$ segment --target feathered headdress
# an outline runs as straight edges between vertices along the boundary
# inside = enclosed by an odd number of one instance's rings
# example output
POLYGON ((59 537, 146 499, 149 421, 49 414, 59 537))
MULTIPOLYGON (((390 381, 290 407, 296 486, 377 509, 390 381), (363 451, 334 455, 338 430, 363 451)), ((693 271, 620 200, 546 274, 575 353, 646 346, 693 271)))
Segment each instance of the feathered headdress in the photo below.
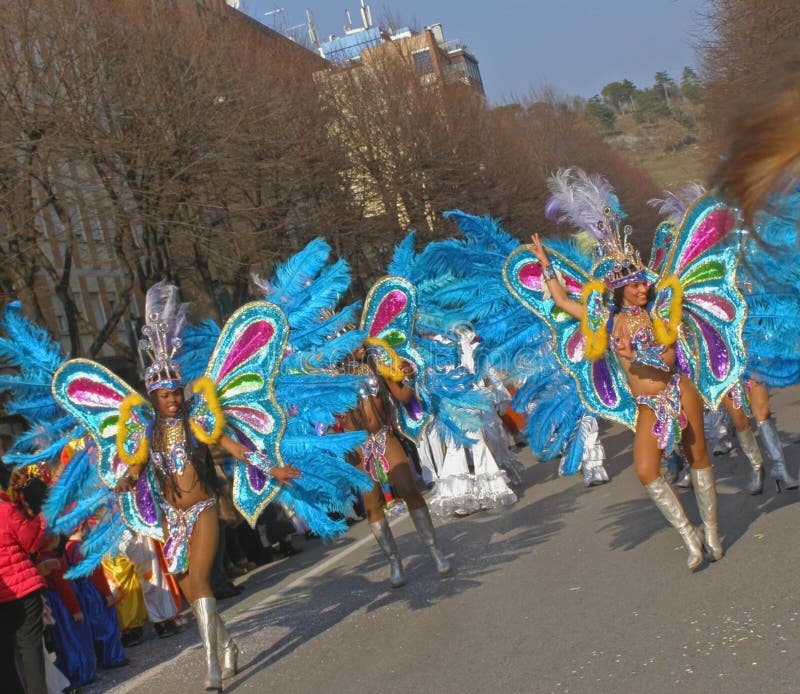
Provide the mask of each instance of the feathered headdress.
POLYGON ((174 357, 182 344, 180 336, 185 325, 188 304, 179 302, 178 296, 179 292, 177 287, 162 281, 152 286, 147 292, 145 306, 146 323, 142 330, 144 337, 139 343, 140 351, 148 356, 152 362, 145 370, 145 383, 148 394, 158 389, 176 389, 183 386, 179 365, 174 357))
POLYGON ((653 198, 647 201, 650 206, 656 208, 661 215, 668 218, 677 225, 680 224, 686 211, 691 204, 700 197, 705 194, 706 191, 703 185, 698 183, 692 183, 681 189, 676 193, 669 191, 665 191, 663 198, 653 198))
POLYGON ((39 512, 42 500, 47 490, 52 484, 52 478, 44 462, 39 462, 16 468, 12 473, 7 492, 11 501, 30 510, 30 515, 35 515, 39 512))
POLYGON ((612 258, 614 262, 605 279, 607 287, 612 290, 630 283, 646 280, 646 271, 637 252, 627 240, 632 231, 629 225, 621 226, 626 215, 611 185, 605 177, 599 174, 590 175, 576 167, 561 169, 547 180, 550 194, 545 207, 546 216, 557 223, 567 221, 589 235, 597 245, 598 256, 612 258))

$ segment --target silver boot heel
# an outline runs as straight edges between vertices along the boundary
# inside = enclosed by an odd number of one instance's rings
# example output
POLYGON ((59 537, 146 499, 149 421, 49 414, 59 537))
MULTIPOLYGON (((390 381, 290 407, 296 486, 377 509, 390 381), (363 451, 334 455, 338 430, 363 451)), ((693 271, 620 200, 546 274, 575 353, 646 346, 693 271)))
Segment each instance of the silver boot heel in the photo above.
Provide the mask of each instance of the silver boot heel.
POLYGON ((749 462, 752 474, 748 486, 748 492, 752 495, 757 495, 762 493, 765 474, 763 467, 763 460, 762 455, 753 433, 749 428, 736 434, 740 449, 749 462))
POLYGON ((652 482, 646 485, 645 488, 651 499, 666 519, 679 533, 688 552, 687 565, 690 570, 695 570, 703 560, 702 543, 697 528, 691 525, 675 493, 671 487, 660 475, 652 482))
POLYGON ((758 423, 759 432, 766 453, 772 464, 770 470, 770 477, 775 480, 778 492, 782 491, 780 487, 782 482, 786 489, 796 489, 800 484, 796 478, 791 477, 787 469, 780 439, 773 417, 758 423))
POLYGON ((696 497, 701 518, 703 522, 704 536, 704 544, 712 561, 717 561, 723 557, 723 551, 719 534, 717 516, 717 497, 713 470, 710 466, 702 469, 691 468, 691 473, 696 497))
POLYGON ((216 599, 212 597, 199 598, 191 604, 197 621, 198 628, 205 651, 207 671, 204 686, 206 690, 222 691, 222 680, 217 650, 216 599))
POLYGON ((218 644, 221 644, 222 650, 222 660, 221 679, 228 679, 238 673, 238 655, 239 651, 237 645, 230 635, 220 615, 217 612, 216 620, 218 644))
POLYGON ((401 561, 391 529, 385 517, 379 521, 370 523, 370 528, 379 546, 386 556, 389 562, 390 568, 390 576, 389 581, 392 587, 396 588, 404 585, 406 581, 401 561))
POLYGON ((426 505, 416 509, 409 509, 409 513, 417 531, 427 548, 434 562, 437 571, 440 575, 444 575, 450 572, 451 566, 449 562, 436 544, 435 532, 431 517, 426 505))

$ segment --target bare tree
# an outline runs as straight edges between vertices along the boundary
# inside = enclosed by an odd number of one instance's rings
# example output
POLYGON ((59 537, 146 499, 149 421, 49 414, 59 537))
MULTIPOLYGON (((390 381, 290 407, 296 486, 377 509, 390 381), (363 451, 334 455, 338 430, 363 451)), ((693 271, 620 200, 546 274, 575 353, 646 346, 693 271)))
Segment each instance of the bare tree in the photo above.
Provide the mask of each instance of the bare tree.
POLYGON ((390 47, 360 67, 335 71, 321 59, 219 3, 202 12, 192 0, 161 2, 82 0, 8 0, 0 6, 0 78, 5 86, 0 101, 0 252, 2 288, 20 297, 32 313, 44 313, 36 288, 45 283, 58 300, 73 354, 131 354, 132 346, 121 327, 138 318, 142 292, 154 281, 165 277, 177 282, 201 314, 219 319, 249 297, 251 271, 264 272, 318 234, 330 239, 336 252, 350 261, 361 290, 384 271, 395 244, 412 227, 426 240, 453 233, 441 212, 454 208, 500 216, 522 236, 542 224, 546 176, 560 166, 576 164, 609 174, 635 218, 649 224, 643 201, 655 191, 645 176, 598 139, 572 102, 545 93, 518 105, 492 109, 475 89, 420 74, 410 53, 390 47), (117 299, 90 295, 102 286, 117 299))
POLYGON ((800 4, 792 0, 710 0, 704 30, 696 42, 696 49, 701 60, 701 76, 706 86, 705 119, 715 127, 708 129, 713 138, 709 154, 714 169, 724 148, 722 133, 726 132, 725 124, 731 116, 739 111, 742 103, 749 101, 749 95, 758 95, 761 99, 764 85, 770 85, 785 64, 800 61, 800 4))

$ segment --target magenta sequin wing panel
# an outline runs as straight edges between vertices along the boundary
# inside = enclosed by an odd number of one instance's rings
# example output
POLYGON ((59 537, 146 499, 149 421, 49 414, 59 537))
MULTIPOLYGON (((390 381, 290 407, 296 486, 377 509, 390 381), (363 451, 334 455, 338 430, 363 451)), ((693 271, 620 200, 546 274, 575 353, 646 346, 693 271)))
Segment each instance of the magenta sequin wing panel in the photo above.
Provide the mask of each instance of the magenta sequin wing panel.
MULTIPOLYGON (((129 466, 120 457, 117 446, 121 445, 128 456, 133 456, 147 445, 147 431, 153 419, 153 409, 124 381, 103 366, 89 360, 75 359, 64 363, 55 373, 52 384, 52 392, 59 405, 79 422, 95 441, 98 449, 98 472, 104 483, 113 490, 118 479, 126 475, 129 466), (125 408, 126 418, 122 428, 125 435, 117 440, 120 426, 120 408, 127 397, 129 406, 125 408)), ((134 491, 118 494, 124 523, 135 532, 163 540, 160 509, 156 501, 159 496, 157 483, 151 466, 147 464, 135 483, 134 491)))
MULTIPOLYGON (((248 449, 260 453, 252 460, 264 460, 264 469, 238 461, 235 465, 233 485, 234 503, 253 526, 263 508, 278 494, 280 486, 267 473, 269 468, 284 464, 280 452, 280 443, 286 424, 286 416, 275 398, 274 381, 287 343, 289 328, 285 315, 276 305, 266 302, 252 302, 238 309, 228 320, 222 330, 205 373, 215 384, 220 406, 225 418, 225 432, 248 449)), ((194 414, 195 419, 204 416, 200 410, 194 414)), ((207 429, 208 423, 195 422, 207 429)))
POLYGON ((715 196, 709 194, 700 198, 688 208, 661 267, 653 309, 653 318, 668 322, 675 308, 676 278, 682 294, 681 316, 677 345, 680 359, 686 362, 684 368, 694 379, 702 397, 711 408, 715 408, 728 390, 735 385, 744 372, 745 356, 742 340, 742 331, 746 315, 746 302, 736 287, 737 258, 735 245, 719 243, 739 225, 737 213, 715 196))
MULTIPOLYGON (((597 360, 591 361, 586 356, 586 337, 580 328, 580 322, 556 307, 552 299, 545 293, 541 266, 528 245, 521 245, 510 254, 504 266, 504 281, 511 292, 521 303, 547 323, 554 335, 553 351, 560 364, 575 380, 581 400, 588 410, 599 416, 632 428, 635 422, 636 407, 616 355, 609 349, 597 360)), ((593 277, 574 262, 557 252, 548 249, 551 265, 559 274, 568 296, 578 302, 583 302, 583 288, 593 277)), ((588 294, 586 305, 588 327, 595 335, 605 330, 609 313, 604 303, 604 292, 595 291, 588 294)), ((595 277, 602 273, 601 268, 595 271, 595 277)))

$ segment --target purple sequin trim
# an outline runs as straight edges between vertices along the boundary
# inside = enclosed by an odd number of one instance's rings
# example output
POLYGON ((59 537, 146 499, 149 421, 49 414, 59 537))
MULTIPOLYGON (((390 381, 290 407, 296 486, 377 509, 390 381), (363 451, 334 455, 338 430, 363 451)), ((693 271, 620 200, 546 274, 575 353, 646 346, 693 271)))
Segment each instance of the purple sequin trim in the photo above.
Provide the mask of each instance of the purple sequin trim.
POLYGON ((235 433, 235 438, 247 448, 254 451, 257 447, 256 444, 241 428, 234 425, 232 420, 228 422, 228 428, 235 433))
POLYGON ((249 484, 254 491, 261 492, 266 485, 266 476, 257 468, 251 465, 247 465, 247 475, 249 484))
POLYGON ((153 525, 158 519, 155 502, 149 486, 146 474, 142 473, 139 477, 135 486, 135 497, 137 510, 144 521, 149 525, 153 525))
POLYGON ((619 400, 607 362, 605 358, 593 362, 592 367, 592 381, 595 389, 602 402, 610 408, 616 407, 619 400))
POLYGON ((405 404, 405 410, 414 421, 418 421, 422 418, 423 414, 422 406, 416 396, 412 395, 411 399, 405 404))
POLYGON ((692 370, 688 360, 682 348, 681 347, 680 343, 676 343, 676 362, 678 366, 679 371, 690 376, 694 376, 692 370))
POLYGON ((730 368, 730 360, 725 341, 717 330, 704 320, 693 313, 694 318, 701 331, 707 346, 711 370, 715 377, 720 380, 726 377, 730 368))

